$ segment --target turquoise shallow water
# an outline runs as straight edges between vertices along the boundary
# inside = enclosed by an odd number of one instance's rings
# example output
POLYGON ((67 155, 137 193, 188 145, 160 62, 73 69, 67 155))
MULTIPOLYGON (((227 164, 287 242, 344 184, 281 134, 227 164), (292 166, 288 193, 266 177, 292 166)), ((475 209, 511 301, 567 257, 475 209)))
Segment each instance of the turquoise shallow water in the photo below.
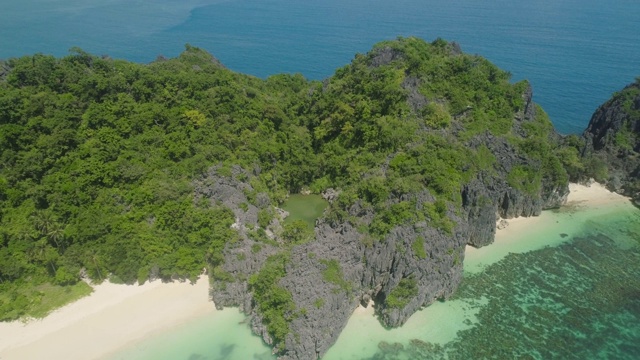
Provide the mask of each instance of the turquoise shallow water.
POLYGON ((319 1, 273 0, 23 0, 3 3, 0 19, 0 59, 38 52, 63 55, 74 45, 93 53, 143 62, 152 61, 158 55, 177 56, 187 43, 207 49, 232 69, 262 77, 283 72, 299 72, 312 79, 323 79, 352 59, 355 53, 368 51, 374 43, 399 36, 417 36, 430 40, 440 37, 459 42, 465 51, 483 55, 514 75, 514 80, 529 79, 534 87, 535 100, 543 106, 558 129, 564 133, 582 132, 596 107, 640 74, 640 42, 636 40, 640 31, 640 3, 636 0, 532 0, 528 1, 422 0, 325 0, 319 1))
POLYGON ((271 354, 271 349, 265 345, 259 337, 253 335, 244 315, 237 310, 229 308, 221 311, 217 311, 205 317, 193 320, 173 329, 162 332, 144 341, 135 344, 107 358, 111 360, 202 360, 208 359, 225 360, 246 360, 255 359, 260 360, 275 359, 271 354))
MULTIPOLYGON (((545 213, 545 221, 533 231, 513 235, 503 255, 478 257, 465 264, 465 278, 453 299, 433 304, 412 316, 402 328, 389 330, 382 327, 370 310, 356 310, 336 343, 325 356, 326 360, 382 359, 465 359, 488 358, 637 359, 640 355, 640 212, 628 202, 587 208, 578 206, 545 213)), ((226 309, 207 318, 199 319, 135 345, 111 360, 120 359, 154 360, 161 359, 271 359, 270 350, 251 332, 242 315, 236 309, 226 309)))

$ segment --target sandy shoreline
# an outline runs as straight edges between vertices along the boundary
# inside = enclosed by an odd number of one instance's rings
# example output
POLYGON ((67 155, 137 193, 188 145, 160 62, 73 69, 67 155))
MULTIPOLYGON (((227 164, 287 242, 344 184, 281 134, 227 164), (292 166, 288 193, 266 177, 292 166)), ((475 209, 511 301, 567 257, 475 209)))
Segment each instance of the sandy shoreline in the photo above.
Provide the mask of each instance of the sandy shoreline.
MULTIPOLYGON (((514 251, 523 252, 537 248, 540 244, 536 243, 528 244, 521 244, 515 249, 513 245, 518 242, 521 235, 537 231, 542 227, 552 227, 557 221, 557 215, 550 211, 543 211, 539 217, 522 217, 505 220, 509 224, 501 229, 497 229, 494 242, 490 245, 479 249, 471 246, 466 246, 465 253, 465 271, 475 272, 483 268, 486 263, 494 262, 514 251), (466 267, 467 263, 471 263, 471 270, 466 267)), ((594 183, 589 186, 571 183, 569 187, 570 193, 563 208, 569 209, 574 208, 586 208, 595 209, 600 207, 621 206, 626 206, 630 203, 630 199, 621 195, 611 192, 599 183, 594 183)), ((374 304, 372 300, 368 307, 358 306, 354 312, 354 316, 374 316, 374 304)), ((562 242, 561 237, 557 242, 562 242)))
MULTIPOLYGON (((543 211, 539 217, 522 217, 504 220, 500 219, 497 223, 506 222, 506 227, 497 229, 495 240, 491 245, 480 248, 475 248, 471 246, 466 246, 465 253, 465 270, 467 270, 467 265, 487 259, 491 262, 507 255, 515 242, 524 234, 535 232, 543 228, 552 228, 557 222, 557 217, 552 211, 543 211)), ((595 209, 616 206, 626 206, 630 205, 630 199, 607 190, 603 185, 596 183, 589 185, 572 184, 569 187, 570 193, 567 199, 567 203, 562 207, 566 209, 577 209, 584 208, 595 209)), ((520 252, 536 249, 537 244, 519 244, 520 252)))
MULTIPOLYGON (((598 183, 594 183, 589 186, 571 183, 569 186, 570 193, 567 199, 567 203, 563 207, 568 208, 572 207, 581 208, 587 207, 591 208, 629 202, 629 198, 623 196, 608 190, 602 185, 598 183)), ((516 233, 534 229, 538 226, 553 219, 553 213, 544 210, 541 215, 536 217, 521 217, 507 220, 508 226, 502 229, 497 229, 495 242, 503 241, 516 233)))
POLYGON ((103 358, 153 334, 215 311, 215 307, 209 299, 209 284, 206 276, 202 276, 194 286, 187 282, 163 283, 156 281, 139 286, 118 285, 107 283, 95 286, 93 294, 57 310, 43 319, 33 320, 26 323, 18 322, 0 323, 0 360, 41 359, 98 359, 103 358))
MULTIPOLYGON (((628 210, 634 208, 629 199, 611 192, 598 183, 588 186, 570 184, 570 194, 566 205, 559 211, 544 211, 537 217, 510 219, 507 227, 498 231, 494 243, 479 249, 467 246, 465 251, 464 268, 465 276, 479 273, 489 265, 497 262, 512 253, 523 253, 549 246, 556 246, 578 234, 585 228, 585 221, 589 221, 591 217, 611 213, 617 213, 618 209, 628 210)), ((358 306, 354 311, 341 336, 325 355, 326 359, 356 358, 353 354, 354 349, 359 349, 362 358, 374 356, 380 342, 408 344, 409 339, 416 339, 442 345, 454 340, 459 332, 476 326, 477 315, 489 301, 485 296, 474 299, 459 299, 433 303, 410 317, 401 328, 386 330, 374 316, 374 308, 358 306)))

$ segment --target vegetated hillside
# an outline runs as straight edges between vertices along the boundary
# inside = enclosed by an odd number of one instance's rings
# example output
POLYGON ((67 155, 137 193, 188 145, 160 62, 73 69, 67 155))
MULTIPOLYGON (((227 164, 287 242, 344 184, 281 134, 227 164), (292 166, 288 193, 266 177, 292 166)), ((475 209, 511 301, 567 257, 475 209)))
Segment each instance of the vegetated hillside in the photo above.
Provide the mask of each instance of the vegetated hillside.
POLYGON ((39 55, 4 62, 0 85, 0 135, 2 167, 0 171, 1 230, 0 265, 2 319, 12 319, 31 311, 27 300, 41 283, 74 284, 83 273, 95 280, 144 281, 149 278, 193 278, 207 265, 214 281, 212 293, 217 306, 240 306, 252 319, 253 328, 285 358, 309 359, 322 355, 335 340, 358 302, 374 299, 382 323, 398 327, 417 309, 452 293, 461 279, 465 245, 482 246, 492 242, 497 217, 536 216, 542 209, 559 206, 566 199, 568 175, 565 169, 579 162, 576 147, 562 145, 544 111, 532 102, 532 92, 527 82, 509 83, 509 75, 480 57, 463 54, 455 43, 404 38, 380 43, 322 82, 310 82, 298 75, 277 75, 264 80, 231 72, 202 50, 189 46, 179 58, 143 65, 92 56, 77 49, 62 59, 39 55), (279 205, 288 194, 303 190, 324 194, 331 204, 312 231, 302 222, 283 224, 279 205))
POLYGON ((640 204, 640 77, 636 81, 615 94, 597 109, 583 135, 586 140, 586 144, 583 151, 583 157, 588 165, 585 174, 601 182, 605 182, 610 189, 617 192, 633 198, 636 204, 640 204))
POLYGON ((195 278, 208 263, 219 257, 224 244, 237 236, 230 226, 234 220, 230 210, 218 205, 195 201, 192 180, 214 164, 222 164, 227 171, 232 163, 248 168, 261 167, 263 178, 271 177, 278 180, 267 185, 272 198, 282 201, 288 192, 312 180, 314 159, 307 129, 300 124, 298 108, 303 106, 309 85, 301 76, 278 75, 265 81, 225 70, 211 55, 188 45, 186 51, 176 59, 161 59, 149 65, 96 57, 75 49, 66 58, 58 59, 40 54, 4 62, 0 93, 0 199, 1 203, 0 250, 0 319, 13 319, 29 312, 34 300, 46 295, 36 285, 47 282, 63 285, 74 284, 82 273, 97 282, 109 277, 111 281, 131 283, 149 278, 195 278))

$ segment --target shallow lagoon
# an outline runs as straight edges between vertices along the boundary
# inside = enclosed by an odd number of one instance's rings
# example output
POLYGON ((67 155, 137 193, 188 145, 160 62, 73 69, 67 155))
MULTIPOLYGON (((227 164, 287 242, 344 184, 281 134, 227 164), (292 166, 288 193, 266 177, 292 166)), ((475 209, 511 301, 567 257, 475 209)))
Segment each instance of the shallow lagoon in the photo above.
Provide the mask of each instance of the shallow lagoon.
POLYGON ((289 215, 285 220, 285 224, 298 220, 304 220, 312 229, 315 225, 315 221, 323 214, 324 210, 328 205, 328 202, 319 195, 310 195, 294 194, 289 197, 281 207, 289 213, 289 215))
POLYGON ((229 308, 221 311, 216 311, 206 317, 195 319, 176 328, 161 332, 146 340, 132 345, 128 348, 107 358, 111 360, 197 360, 214 359, 218 360, 245 359, 275 359, 271 354, 271 349, 265 345, 259 337, 253 335, 244 315, 237 309, 229 308))

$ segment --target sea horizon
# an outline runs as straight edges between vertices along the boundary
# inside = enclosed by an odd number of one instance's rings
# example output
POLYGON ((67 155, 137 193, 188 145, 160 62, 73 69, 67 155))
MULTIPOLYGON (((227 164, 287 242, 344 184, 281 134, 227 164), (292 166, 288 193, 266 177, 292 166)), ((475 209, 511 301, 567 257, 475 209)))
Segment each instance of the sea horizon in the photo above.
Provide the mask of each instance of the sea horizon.
MULTIPOLYGON (((582 134, 596 108, 640 75, 639 4, 636 0, 556 0, 478 2, 470 0, 360 0, 308 2, 285 0, 26 0, 3 5, 0 23, 0 60, 38 53, 65 56, 74 46, 90 53, 140 63, 152 63, 158 56, 177 57, 188 44, 207 50, 231 70, 262 78, 281 73, 299 73, 311 80, 323 80, 380 41, 412 36, 431 41, 440 38, 458 43, 464 52, 481 55, 512 75, 512 82, 528 80, 533 88, 535 102, 545 109, 559 134, 582 134)), ((545 211, 537 224, 518 229, 514 220, 510 239, 518 244, 497 243, 466 259, 464 280, 452 300, 437 302, 414 315, 404 327, 386 330, 368 310, 359 309, 323 360, 374 359, 529 357, 540 358, 640 359, 640 269, 637 261, 640 257, 640 213, 627 199, 611 205, 577 203, 555 211, 545 211)), ((114 349, 104 360, 211 359, 273 359, 272 349, 253 333, 246 317, 237 309, 231 308, 177 322, 114 349)), ((25 358, 4 354, 0 348, 1 359, 25 358)), ((91 324, 87 334, 101 327, 91 324)))
POLYGON ((0 59, 41 52, 63 57, 74 46, 91 53, 148 64, 159 56, 176 57, 187 43, 207 50, 232 70, 264 78, 279 73, 300 73, 312 80, 324 79, 351 61, 356 53, 366 53, 375 43, 401 36, 417 36, 429 41, 441 38, 459 43, 465 52, 482 55, 513 75, 512 81, 529 80, 534 90, 534 100, 542 105, 561 134, 582 133, 596 108, 614 93, 633 81, 640 66, 640 43, 634 39, 640 31, 640 24, 635 17, 640 6, 631 0, 623 0, 605 4, 602 0, 578 0, 479 3, 469 0, 457 0, 453 2, 404 0, 394 2, 357 0, 302 3, 291 0, 192 0, 176 3, 168 0, 130 1, 29 0, 9 4, 0 16, 0 32, 12 35, 0 38, 0 59))

